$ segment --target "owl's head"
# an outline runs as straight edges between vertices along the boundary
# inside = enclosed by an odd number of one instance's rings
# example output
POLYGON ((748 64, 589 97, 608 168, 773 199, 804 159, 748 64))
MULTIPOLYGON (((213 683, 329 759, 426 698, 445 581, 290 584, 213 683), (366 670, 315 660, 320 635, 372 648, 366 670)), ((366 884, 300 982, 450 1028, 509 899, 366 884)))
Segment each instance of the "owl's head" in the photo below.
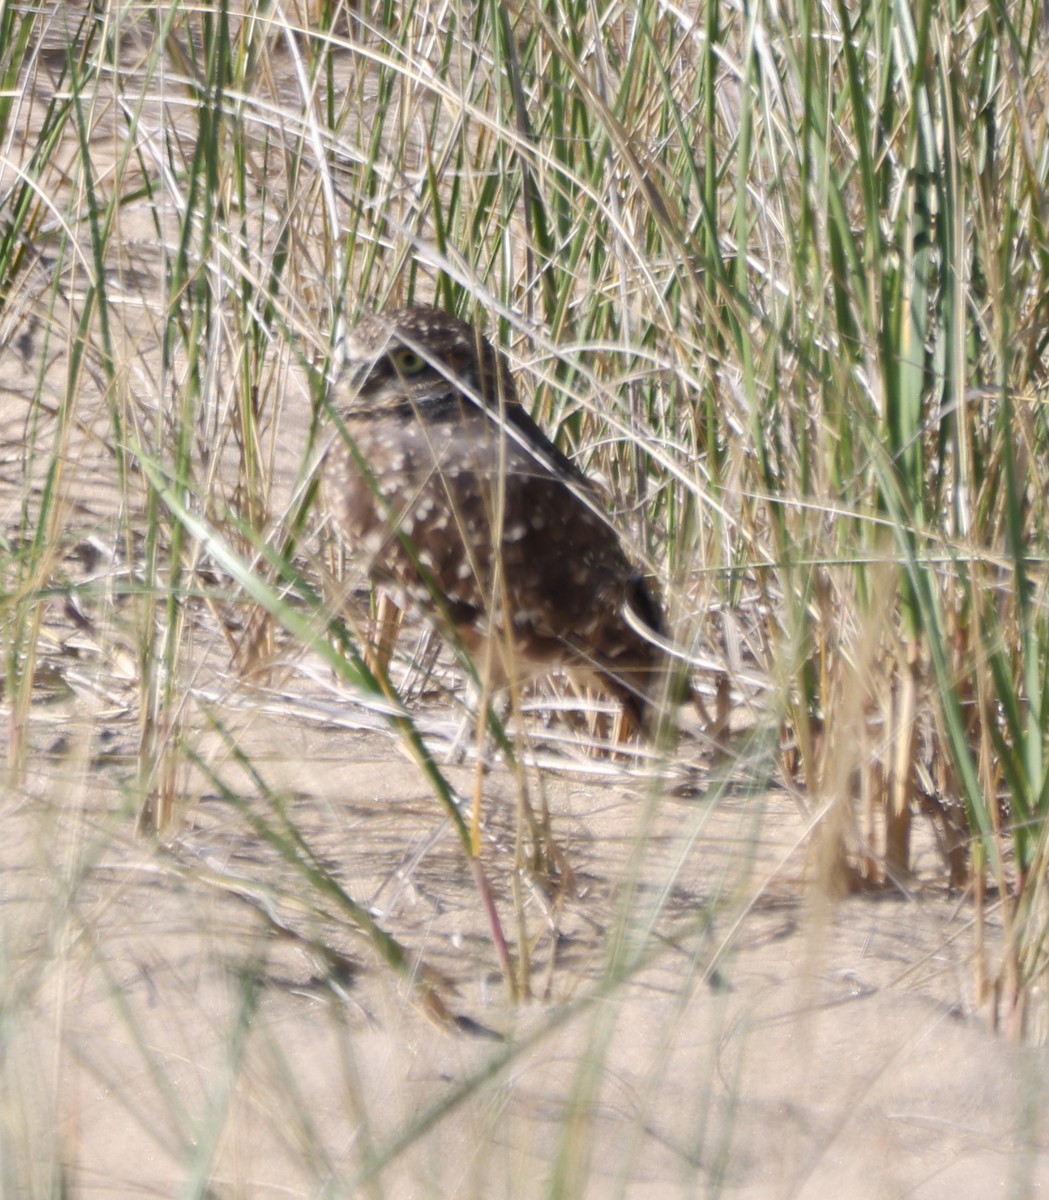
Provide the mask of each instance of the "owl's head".
POLYGON ((349 409, 354 412, 400 412, 406 415, 434 416, 458 410, 465 402, 494 408, 517 401, 514 384, 504 357, 472 325, 442 310, 418 306, 391 310, 364 319, 346 339, 344 369, 339 390, 346 389, 349 409))

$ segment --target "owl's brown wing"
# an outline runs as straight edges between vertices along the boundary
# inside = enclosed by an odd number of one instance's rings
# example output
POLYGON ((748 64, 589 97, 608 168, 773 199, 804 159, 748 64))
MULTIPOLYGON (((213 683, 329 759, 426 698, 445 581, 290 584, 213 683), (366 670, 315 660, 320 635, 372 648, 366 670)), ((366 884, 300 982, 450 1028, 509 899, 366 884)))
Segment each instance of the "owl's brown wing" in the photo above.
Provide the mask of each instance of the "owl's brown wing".
POLYGON ((506 406, 506 420, 510 430, 510 437, 528 453, 544 464, 555 474, 573 482, 590 493, 595 492, 593 482, 552 442, 520 403, 516 402, 506 406))

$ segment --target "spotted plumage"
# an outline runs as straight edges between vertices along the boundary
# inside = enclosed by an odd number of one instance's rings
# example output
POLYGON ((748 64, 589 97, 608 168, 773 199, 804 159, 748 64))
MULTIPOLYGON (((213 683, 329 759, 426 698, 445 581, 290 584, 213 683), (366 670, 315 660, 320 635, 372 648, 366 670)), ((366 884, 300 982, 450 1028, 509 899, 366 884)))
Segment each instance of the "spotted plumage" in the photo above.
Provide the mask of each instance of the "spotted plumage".
POLYGON ((618 699, 636 727, 652 729, 652 702, 670 668, 663 653, 644 633, 663 634, 663 616, 647 584, 628 559, 587 478, 542 432, 519 402, 505 358, 469 324, 438 310, 413 306, 364 319, 347 340, 344 369, 331 398, 342 425, 324 464, 336 525, 351 547, 366 557, 370 576, 428 615, 447 638, 458 639, 497 682, 519 681, 526 676, 559 668, 594 681, 618 699))

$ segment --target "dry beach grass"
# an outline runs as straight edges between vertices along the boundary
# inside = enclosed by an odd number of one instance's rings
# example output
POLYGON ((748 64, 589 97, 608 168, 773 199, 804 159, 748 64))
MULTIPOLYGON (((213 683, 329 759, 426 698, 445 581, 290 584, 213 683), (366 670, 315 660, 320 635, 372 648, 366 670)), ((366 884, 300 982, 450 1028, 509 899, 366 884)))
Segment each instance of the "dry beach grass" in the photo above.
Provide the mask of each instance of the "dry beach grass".
POLYGON ((925 8, 680 9, 666 4, 360 5, 356 7, 0 6, 0 639, 6 743, 0 907, 0 1190, 6 1196, 1028 1196, 1049 1179, 1044 1091, 1045 675, 1044 182, 1045 58, 1036 6, 961 14, 925 8), (535 417, 600 483, 633 555, 660 579, 674 632, 710 705, 730 697, 733 721, 718 745, 693 721, 671 753, 595 753, 586 705, 557 680, 524 696, 524 714, 446 754, 472 710, 462 671, 409 623, 384 686, 361 653, 373 601, 353 552, 333 541, 312 468, 330 425, 325 399, 335 330, 365 310, 419 299, 462 311, 506 347, 535 417), (478 894, 478 866, 493 893, 513 962, 503 970, 478 894), (480 855, 467 836, 479 787, 480 855))

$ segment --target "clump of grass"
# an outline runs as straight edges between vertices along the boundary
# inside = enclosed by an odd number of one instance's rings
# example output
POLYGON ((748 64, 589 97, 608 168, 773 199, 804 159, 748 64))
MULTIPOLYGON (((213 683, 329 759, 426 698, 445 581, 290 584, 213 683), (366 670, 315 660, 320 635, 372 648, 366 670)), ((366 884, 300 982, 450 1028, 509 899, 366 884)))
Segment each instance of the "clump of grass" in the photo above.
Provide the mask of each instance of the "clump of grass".
MULTIPOLYGON (((621 8, 535 1, 514 6, 196 7, 0 11, 0 347, 23 367, 3 398, 15 458, 4 498, 0 595, 8 780, 26 787, 41 706, 55 679, 113 703, 129 747, 123 794, 148 827, 169 830, 192 777, 223 794, 228 785, 196 748, 217 696, 291 677, 306 654, 385 720, 414 758, 471 863, 478 844, 416 720, 372 669, 340 607, 362 581, 331 549, 313 476, 340 327, 368 308, 430 300, 478 321, 508 350, 540 423, 606 486, 633 554, 662 580, 678 644, 728 682, 745 722, 706 779, 795 788, 814 830, 821 880, 829 886, 971 887, 979 921, 1004 927, 977 951, 977 987, 993 1018, 1016 1036, 1044 1037, 1047 820, 1046 426, 1044 417, 1046 120, 1037 5, 956 14, 941 7, 799 5, 744 13, 713 2, 696 14, 648 1, 621 8), (939 875, 914 876, 914 821, 932 821, 945 849, 939 875)), ((641 968, 674 880, 670 872, 655 910, 619 909, 602 997, 641 968)), ((410 953, 346 891, 340 902, 401 972, 410 953)), ((583 1138, 564 1146, 559 1179, 586 1174, 583 1138)), ((531 933, 519 898, 516 948, 525 992, 531 933)), ((300 850, 291 834, 272 843, 291 862, 300 850)))

